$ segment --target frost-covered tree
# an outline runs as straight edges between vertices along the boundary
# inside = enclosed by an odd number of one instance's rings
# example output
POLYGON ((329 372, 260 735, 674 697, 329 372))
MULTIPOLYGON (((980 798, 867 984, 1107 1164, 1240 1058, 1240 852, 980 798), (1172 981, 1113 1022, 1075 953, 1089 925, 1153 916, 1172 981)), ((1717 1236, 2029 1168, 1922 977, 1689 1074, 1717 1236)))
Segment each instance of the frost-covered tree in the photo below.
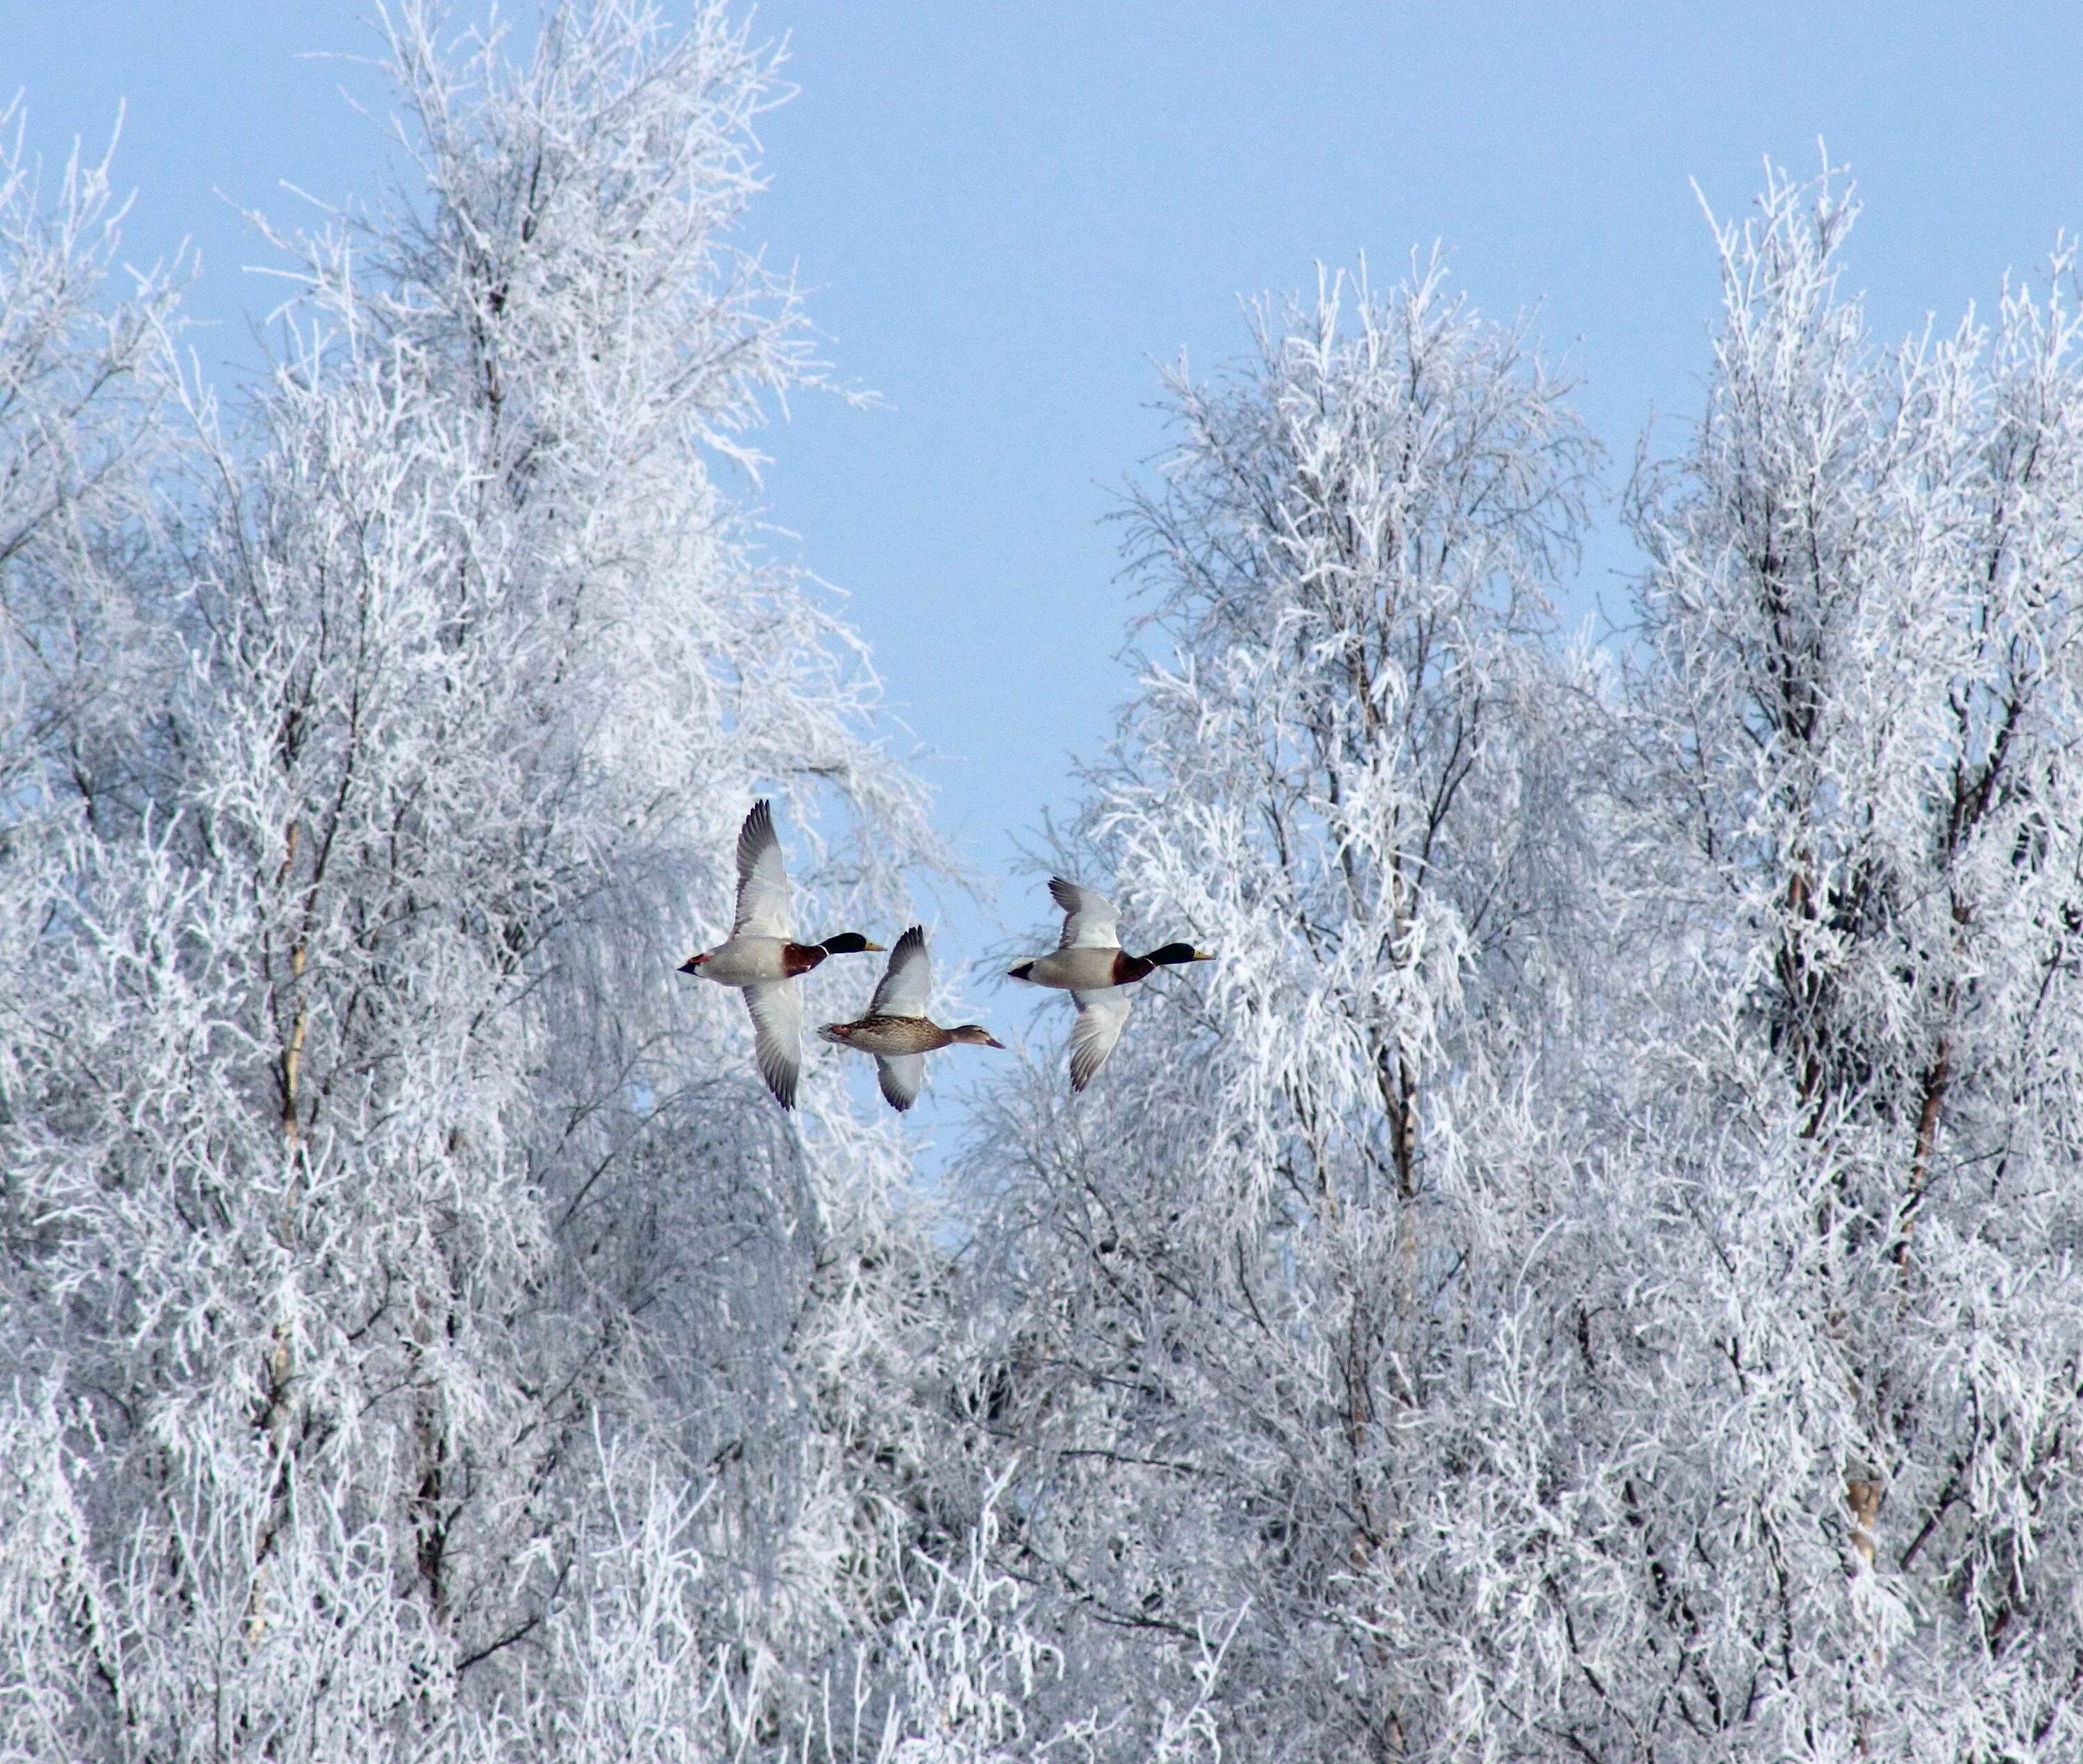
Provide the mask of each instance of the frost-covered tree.
POLYGON ((1213 970, 1148 983, 1122 1050, 1082 1103, 1050 1070, 1003 1103, 977 1167, 995 1188, 991 1279, 1020 1294, 987 1353, 975 1399, 987 1433, 1020 1441, 1034 1488, 1010 1557, 1053 1594, 1078 1678, 1070 1694, 1153 1714, 1138 1684, 1183 1683, 1209 1638, 1236 1628, 1221 1682, 1227 1745, 1264 1756, 1396 1755, 1430 1737, 1446 1710, 1471 1608, 1439 1554, 1476 1516, 1488 1424, 1477 1398, 1526 1224, 1500 1157, 1519 1143, 1520 1089, 1540 1053, 1574 829, 1570 780, 1591 682, 1546 643, 1544 593, 1579 524, 1589 444, 1520 332, 1487 323, 1447 293, 1436 263, 1386 296, 1337 281, 1312 306, 1259 310, 1256 357, 1215 382, 1171 382, 1181 444, 1132 516, 1132 559, 1156 600, 1139 690, 1062 861, 1115 893, 1130 920, 1181 929, 1219 954, 1213 970))
POLYGON ((1175 386, 1185 442, 1134 527, 1163 639, 1060 859, 1153 924, 1185 925, 1225 958, 1206 980, 1154 983, 1105 1079, 1075 1105, 1052 1070, 1003 1101, 974 1161, 987 1315, 969 1394, 977 1441, 1025 1450, 1025 1496, 999 1558, 1042 1589, 1074 1699, 1114 1712, 1122 1756, 1209 1633, 1236 1627, 1208 1709, 1224 1745, 1289 1756, 2057 1758, 2074 1751, 2083 1684, 2075 1465, 2083 1292, 2076 1288, 2077 934, 2083 930, 2077 326, 2070 258, 1950 336, 1879 350, 1836 281, 1852 209, 1832 188, 1773 182, 1753 223, 1718 232, 1726 298, 1705 414, 1681 456, 1641 473, 1630 509, 1648 559, 1628 671, 1609 686, 1545 631, 1537 594, 1573 522, 1582 446, 1538 370, 1423 281, 1341 324, 1330 302, 1265 328, 1259 359, 1225 387, 1175 386))
POLYGON ((917 786, 878 745, 865 655, 800 579, 767 557, 737 499, 763 403, 815 377, 790 288, 735 244, 771 61, 717 5, 676 32, 639 0, 556 6, 521 54, 415 0, 385 26, 410 188, 285 249, 295 286, 280 366, 229 418, 175 367, 166 281, 116 298, 106 168, 68 167, 47 208, 16 133, 0 172, 0 1758, 746 1758, 982 1764, 1023 1758, 2068 1758, 2083 1739, 2083 1520, 2072 1493, 2082 1374, 2077 939, 2083 935, 2083 382, 2072 257, 1950 335, 1880 350, 1836 283, 1848 200, 1775 179, 1753 222, 1718 231, 1725 294, 1705 414, 1679 456, 1639 472, 1629 510, 1646 558, 1631 650, 1610 669, 1560 639, 1545 599, 1582 525, 1593 450, 1523 331, 1484 323, 1429 266, 1385 296, 1343 277, 1257 320, 1255 356, 1213 381, 1170 380, 1179 445, 1127 516, 1132 569, 1151 597, 1134 696, 1054 858, 1145 929, 1189 934, 1221 961, 1144 985, 1126 1040, 1082 1098, 1050 1060, 1001 1083, 969 1154, 961 1229, 935 1231, 906 1201, 904 1142, 812 1069, 798 1119, 766 1099, 734 1001, 674 971, 722 930, 745 803, 774 794, 809 905, 894 929, 910 874, 939 862, 917 786))
POLYGON ((19 103, 0 114, 0 794, 16 852, 50 804, 45 783, 98 809, 120 801, 150 673, 167 657, 138 614, 142 588, 133 574, 150 514, 152 479, 169 438, 156 417, 173 390, 166 344, 175 284, 163 275, 142 277, 127 299, 104 299, 121 211, 110 189, 108 159, 89 166, 74 150, 47 206, 19 103))
POLYGON ((834 1673, 862 1687, 870 1749, 911 1732, 918 1675, 883 1629, 923 1542, 902 1334, 924 1282, 922 1244, 896 1215, 900 1142, 812 1082, 801 1133, 763 1099, 738 1013, 674 970, 729 920, 732 833, 756 789, 793 804, 798 876, 833 909, 896 919, 906 869, 935 859, 917 787, 876 745, 865 658, 796 577, 762 559, 716 462, 744 462, 762 397, 809 376, 791 293, 729 238, 754 181, 749 131, 771 65, 720 6, 676 32, 644 4, 556 8, 522 58, 408 4, 387 39, 417 186, 371 216, 298 242, 293 347, 231 433, 192 388, 184 476, 162 480, 151 531, 113 485, 128 430, 59 423, 146 357, 151 302, 94 327, 92 190, 40 227, 11 192, 6 288, 40 327, 2 338, 26 392, 6 432, 36 562, 10 561, 11 639, 38 660, 120 603, 135 611, 131 723, 120 816, 74 755, 104 724, 17 659, 9 686, 51 724, 11 746, 7 856, 0 1323, 6 1479, 0 1492, 0 1738, 17 1754, 79 1757, 706 1756, 809 1744, 834 1673))
POLYGON ((1584 1728, 1713 1753, 2055 1758, 2076 1749, 2083 1638, 2076 1614, 2083 1519, 2072 1498, 2083 1297, 2071 1266, 2077 1228, 2077 932, 2083 925, 2081 563, 2083 378, 2068 253, 2039 291, 2009 288, 1992 322, 1883 352, 1837 286, 1836 254, 1856 210, 1827 182, 1769 186, 1756 222, 1720 232, 1726 302, 1707 412, 1689 453, 1642 485, 1636 522, 1652 562, 1641 598, 1644 662, 1628 694, 1631 745, 1608 900, 1648 960, 1614 964, 1612 1094, 1626 1099, 1594 1242, 1607 1252, 1586 1325, 1587 1397, 1638 1462, 1621 1483, 1641 1616, 1579 1626, 1584 1728))

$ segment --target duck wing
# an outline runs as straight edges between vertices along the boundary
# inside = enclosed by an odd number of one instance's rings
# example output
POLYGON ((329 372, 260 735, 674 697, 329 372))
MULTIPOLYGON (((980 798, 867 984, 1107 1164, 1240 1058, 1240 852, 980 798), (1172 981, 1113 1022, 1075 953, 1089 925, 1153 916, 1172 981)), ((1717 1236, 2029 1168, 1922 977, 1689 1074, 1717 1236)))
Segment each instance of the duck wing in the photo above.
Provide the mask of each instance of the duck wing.
POLYGON ((802 1008, 797 985, 792 979, 758 982, 741 989, 754 1025, 756 1059, 762 1077, 778 1102, 785 1108, 794 1108, 801 1062, 802 1008))
POLYGON ((1050 890, 1058 905, 1067 914, 1058 947, 1119 947, 1119 911, 1104 895, 1057 876, 1050 880, 1050 890))
POLYGON ((893 1108, 901 1112, 908 1110, 915 1101, 922 1085, 924 1070, 924 1058, 921 1053, 877 1057, 880 1087, 885 1098, 893 1108))
POLYGON ((756 802, 742 826, 737 845, 737 893, 733 936, 747 935, 787 940, 790 938, 790 884, 767 800, 756 802))
POLYGON ((1106 1061, 1118 1042, 1133 1004, 1125 987, 1111 987, 1094 990, 1073 990, 1072 997, 1079 1009, 1070 1043, 1070 1069, 1073 1093, 1082 1091, 1106 1061))
POLYGON ((931 968, 923 928, 915 925, 906 931, 890 952, 885 973, 876 990, 868 1007, 868 1015, 919 1018, 925 1015, 932 985, 931 968))

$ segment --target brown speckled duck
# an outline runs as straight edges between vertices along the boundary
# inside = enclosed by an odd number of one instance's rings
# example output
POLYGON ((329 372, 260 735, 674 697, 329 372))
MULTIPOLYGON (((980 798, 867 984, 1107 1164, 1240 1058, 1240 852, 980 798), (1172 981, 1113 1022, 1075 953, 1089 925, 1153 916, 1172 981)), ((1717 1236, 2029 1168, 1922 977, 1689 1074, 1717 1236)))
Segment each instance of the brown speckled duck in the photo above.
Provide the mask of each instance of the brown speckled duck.
POLYGON ((891 1107, 902 1112, 913 1105, 923 1082, 925 1053, 957 1044, 1000 1048, 1003 1045, 980 1025, 967 1024, 945 1029, 924 1015, 931 989, 930 964, 923 928, 915 925, 906 931, 891 952, 885 972, 864 1016, 851 1023, 825 1024, 818 1032, 826 1040, 875 1055, 881 1092, 891 1107))
POLYGON ((1131 956, 1119 944, 1119 911, 1105 896, 1058 877, 1050 881, 1051 895, 1067 915, 1058 947, 1049 955, 1010 969, 1010 977, 1071 991, 1079 1010, 1071 1040, 1071 1077, 1073 1092, 1082 1091, 1107 1059, 1119 1040, 1132 1004, 1125 988, 1147 977, 1160 966, 1214 960, 1213 955, 1184 943, 1167 943, 1143 956, 1131 956))
POLYGON ((732 934, 723 943, 691 957, 678 970, 742 990, 754 1028, 756 1058, 762 1077, 781 1107, 793 1108, 800 1074, 802 1009, 796 979, 833 955, 879 951, 881 947, 850 931, 810 945, 794 942, 790 928, 790 885, 767 800, 756 802, 741 827, 737 846, 737 898, 732 934))

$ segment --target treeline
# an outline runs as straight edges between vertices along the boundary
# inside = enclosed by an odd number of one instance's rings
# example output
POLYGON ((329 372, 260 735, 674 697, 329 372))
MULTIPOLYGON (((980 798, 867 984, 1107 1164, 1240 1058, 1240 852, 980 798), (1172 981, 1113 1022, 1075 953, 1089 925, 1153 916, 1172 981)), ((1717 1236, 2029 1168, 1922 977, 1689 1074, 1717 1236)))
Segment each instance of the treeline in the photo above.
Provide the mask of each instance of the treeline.
POLYGON ((294 250, 303 289, 276 371, 228 413, 182 368, 175 285, 112 286, 115 211, 104 169, 40 183, 18 133, 0 176, 0 1752, 23 1758, 879 1759, 2070 1758, 2083 1746, 2083 1519, 2075 1495, 2083 1365, 2083 1038, 2076 1031, 2083 916, 2083 403, 2072 259, 1950 333, 1884 348, 1837 284, 1844 190, 1778 182, 1718 238, 1724 297, 1702 415, 1680 452, 1636 470, 1623 509, 1646 559, 1627 627, 1588 650, 1553 615, 1603 468, 1527 334, 1480 318, 1433 265, 1387 292, 1343 277, 1258 315, 1253 353, 1215 379, 1169 383, 1176 446, 1128 512, 1128 559, 1152 615, 1122 720, 1055 853, 1061 869, 1222 959, 1151 981, 1107 1068, 1074 1099, 1056 1051, 993 1074, 959 1164, 929 1205, 902 1131, 813 1066, 791 1117, 760 1087, 736 1001, 674 970, 727 930, 734 836, 754 796, 774 796, 809 918, 894 926, 946 860, 920 786, 885 751, 857 640, 754 536, 712 467, 747 452, 765 400, 818 376, 792 290, 740 246, 771 58, 721 5, 671 27, 640 0, 592 0, 517 45, 408 3, 387 41, 422 188, 294 250))

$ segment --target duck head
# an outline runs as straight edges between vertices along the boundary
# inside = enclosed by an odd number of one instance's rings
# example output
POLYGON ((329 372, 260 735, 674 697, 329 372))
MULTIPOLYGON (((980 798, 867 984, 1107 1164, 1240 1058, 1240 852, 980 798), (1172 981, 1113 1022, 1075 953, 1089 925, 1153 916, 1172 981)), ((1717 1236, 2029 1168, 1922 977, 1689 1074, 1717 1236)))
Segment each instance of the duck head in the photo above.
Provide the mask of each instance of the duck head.
POLYGON ((859 932, 846 931, 826 939, 815 947, 821 948, 826 956, 882 952, 885 947, 870 940, 859 932))
POLYGON ((997 1040, 982 1026, 977 1024, 965 1024, 950 1029, 948 1032, 949 1044, 964 1044, 991 1047, 1002 1049, 1004 1044, 997 1040))
POLYGON ((1172 943, 1150 952, 1143 960, 1152 964, 1169 965, 1215 960, 1215 953, 1200 950, 1186 943, 1172 943))

